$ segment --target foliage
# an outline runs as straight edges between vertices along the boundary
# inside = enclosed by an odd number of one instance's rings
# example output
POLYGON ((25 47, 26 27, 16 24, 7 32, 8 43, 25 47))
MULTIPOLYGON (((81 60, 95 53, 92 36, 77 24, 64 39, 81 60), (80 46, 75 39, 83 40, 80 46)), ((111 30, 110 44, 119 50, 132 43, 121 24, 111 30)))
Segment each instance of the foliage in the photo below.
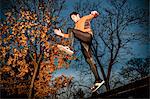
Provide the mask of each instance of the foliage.
POLYGON ((73 77, 68 77, 64 75, 62 75, 53 79, 53 75, 52 74, 57 70, 63 68, 68 68, 69 66, 69 61, 73 59, 75 59, 75 57, 67 55, 67 54, 59 50, 56 46, 58 43, 61 44, 67 45, 71 42, 69 42, 64 39, 57 37, 53 36, 51 31, 50 28, 54 26, 53 22, 55 22, 58 16, 52 17, 48 11, 44 11, 43 13, 42 22, 39 22, 37 14, 35 12, 28 10, 22 9, 19 11, 21 12, 16 15, 12 12, 11 11, 6 13, 6 20, 0 23, 0 60, 1 70, 0 68, 1 82, 2 88, 11 94, 30 94, 32 93, 32 89, 34 88, 34 92, 36 97, 40 97, 47 96, 50 94, 56 94, 58 90, 68 85, 73 77))

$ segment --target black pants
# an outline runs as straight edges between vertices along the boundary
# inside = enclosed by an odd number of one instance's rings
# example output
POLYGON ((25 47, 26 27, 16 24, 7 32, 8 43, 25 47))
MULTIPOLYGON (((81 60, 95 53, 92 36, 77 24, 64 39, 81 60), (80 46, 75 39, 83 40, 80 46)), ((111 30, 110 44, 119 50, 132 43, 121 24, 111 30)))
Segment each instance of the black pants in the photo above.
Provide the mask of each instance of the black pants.
POLYGON ((95 82, 101 81, 100 77, 99 77, 96 65, 94 60, 92 56, 91 47, 92 39, 92 35, 86 32, 83 32, 79 30, 71 28, 68 28, 67 32, 70 34, 70 37, 72 41, 72 44, 71 44, 73 47, 74 37, 78 39, 80 41, 81 45, 81 49, 83 54, 85 58, 87 63, 89 64, 91 69, 93 73, 95 78, 95 82))

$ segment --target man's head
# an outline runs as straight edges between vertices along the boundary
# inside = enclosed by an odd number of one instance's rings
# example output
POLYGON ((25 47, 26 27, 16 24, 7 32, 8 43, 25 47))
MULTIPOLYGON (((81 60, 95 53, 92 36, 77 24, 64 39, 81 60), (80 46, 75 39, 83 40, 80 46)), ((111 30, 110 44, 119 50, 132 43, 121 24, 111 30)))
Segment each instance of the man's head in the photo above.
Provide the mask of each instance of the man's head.
POLYGON ((78 22, 76 21, 80 20, 80 16, 79 13, 75 12, 73 12, 70 14, 70 18, 75 22, 78 22))

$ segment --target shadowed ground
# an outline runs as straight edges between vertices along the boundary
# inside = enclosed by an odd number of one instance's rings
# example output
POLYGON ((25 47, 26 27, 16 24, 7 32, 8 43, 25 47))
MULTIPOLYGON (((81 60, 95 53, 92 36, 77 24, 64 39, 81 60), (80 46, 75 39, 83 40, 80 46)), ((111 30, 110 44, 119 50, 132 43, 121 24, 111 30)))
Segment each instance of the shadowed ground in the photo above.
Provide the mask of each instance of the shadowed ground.
POLYGON ((115 98, 132 98, 130 99, 135 98, 144 98, 148 99, 149 97, 149 85, 150 77, 147 77, 143 78, 134 82, 128 84, 117 88, 115 89, 113 89, 107 92, 99 94, 93 94, 91 98, 112 98, 110 99, 115 98))

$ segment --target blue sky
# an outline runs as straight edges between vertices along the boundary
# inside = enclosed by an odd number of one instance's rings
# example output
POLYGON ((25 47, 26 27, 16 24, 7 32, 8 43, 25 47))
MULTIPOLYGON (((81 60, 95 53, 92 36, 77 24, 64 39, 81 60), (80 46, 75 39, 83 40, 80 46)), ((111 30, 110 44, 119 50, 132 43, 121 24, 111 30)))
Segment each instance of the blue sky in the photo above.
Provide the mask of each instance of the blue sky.
MULTIPOLYGON (((138 57, 147 57, 148 53, 147 55, 148 51, 148 45, 144 43, 144 44, 140 42, 135 42, 137 43, 133 44, 133 52, 135 52, 135 55, 138 57)), ((128 2, 131 8, 133 8, 137 6, 143 8, 147 8, 148 6, 148 0, 128 0, 128 2)), ((62 16, 68 17, 70 13, 74 11, 73 7, 75 3, 76 2, 81 0, 66 0, 67 9, 62 12, 62 16)), ((109 6, 109 2, 112 0, 102 0, 101 5, 103 5, 105 7, 109 6)), ((146 32, 145 31, 143 28, 136 26, 138 27, 131 28, 132 31, 133 29, 138 32, 144 32, 142 31, 146 32)), ((92 2, 97 2, 100 0, 92 0, 92 2)), ((85 1, 87 0, 83 0, 81 1, 85 1)))
MULTIPOLYGON (((147 57, 149 52, 148 53, 149 49, 148 51, 149 46, 148 45, 150 44, 144 44, 140 42, 135 42, 131 44, 130 45, 128 45, 132 47, 132 51, 134 52, 136 57, 147 57)), ((66 0, 66 8, 67 6, 66 10, 65 10, 61 13, 62 17, 66 17, 68 20, 68 24, 71 21, 69 17, 69 14, 73 11, 74 11, 73 7, 75 3, 76 2, 81 0, 66 0)), ((63 73, 69 75, 71 75, 75 77, 79 77, 77 76, 79 72, 79 71, 75 69, 75 66, 79 65, 77 64, 74 65, 74 62, 72 62, 71 68, 67 69, 63 69, 58 71, 54 74, 56 76, 61 75, 63 73)), ((131 7, 135 7, 138 6, 144 8, 148 7, 145 5, 148 5, 148 0, 129 0, 129 3, 131 7)), ((102 2, 101 6, 102 4, 104 7, 108 7, 109 6, 109 2, 112 0, 101 0, 102 2)), ((136 27, 131 29, 136 29, 136 31, 146 32, 144 31, 146 30, 140 27, 136 27)), ((100 0, 90 0, 93 2, 97 2, 100 0)), ((2 15, 0 11, 0 13, 0 18, 2 15)), ((85 66, 86 69, 87 67, 87 65, 83 65, 85 66)), ((81 58, 82 61, 85 58, 81 58)), ((87 0, 83 0, 81 1, 85 1, 87 0)), ((2 6, 1 4, 0 7, 2 6)), ((72 21, 71 23, 73 23, 72 21)))
MULTIPOLYGON (((128 46, 132 47, 131 51, 134 52, 135 56, 132 57, 147 57, 149 52, 149 49, 148 51, 149 46, 148 45, 150 44, 138 42, 134 42, 132 43, 128 46)), ((69 14, 74 11, 73 7, 75 3, 76 2, 81 0, 66 0, 66 4, 67 6, 66 10, 65 10, 61 13, 63 17, 65 17, 69 18, 69 14)), ((147 6, 148 4, 148 0, 129 0, 129 2, 128 2, 131 8, 133 8, 137 6, 141 7, 142 8, 147 8, 146 4, 147 6)), ((68 70, 61 70, 61 73, 59 70, 57 74, 58 75, 62 73, 62 72, 67 74, 70 75, 72 75, 77 76, 75 75, 79 72, 72 68, 68 70)), ((138 27, 131 28, 131 30, 134 30, 138 32, 142 32, 147 33, 145 32, 146 30, 142 28, 137 26, 138 27)), ((103 5, 105 7, 109 7, 109 2, 112 0, 102 0, 102 4, 100 5, 103 5)), ((92 0, 92 2, 98 2, 98 0, 92 0)), ((69 19, 68 19, 69 21, 71 20, 69 19)), ((87 0, 82 0, 85 1, 87 0)))

